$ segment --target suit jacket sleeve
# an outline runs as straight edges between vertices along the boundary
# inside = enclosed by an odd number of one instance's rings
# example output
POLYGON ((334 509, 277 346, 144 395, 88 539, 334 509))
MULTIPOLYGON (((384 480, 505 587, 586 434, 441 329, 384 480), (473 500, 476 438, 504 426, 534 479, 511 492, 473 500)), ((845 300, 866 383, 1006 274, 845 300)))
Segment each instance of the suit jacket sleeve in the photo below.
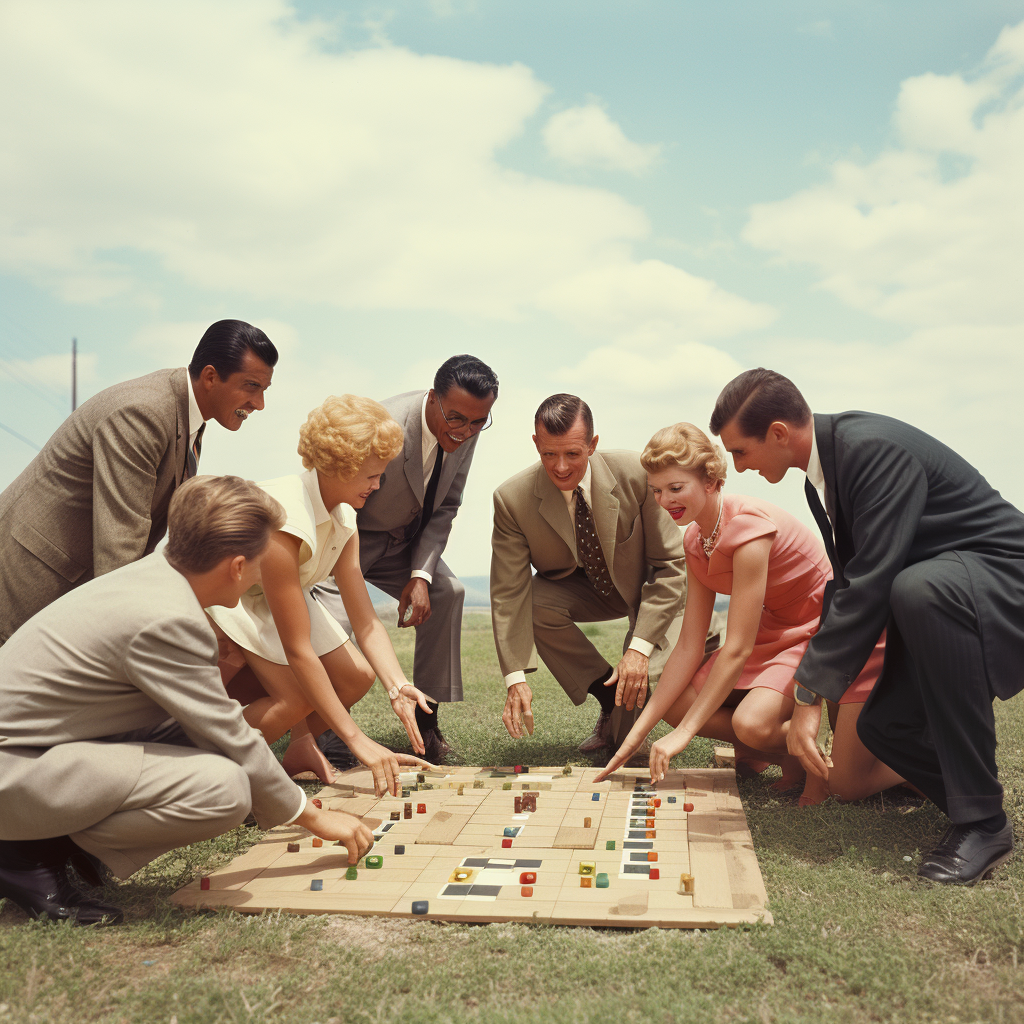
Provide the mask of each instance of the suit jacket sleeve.
POLYGON ((536 663, 533 635, 532 586, 530 548, 526 537, 508 510, 499 490, 494 492, 494 513, 490 583, 492 626, 500 670, 503 676, 515 671, 535 671, 536 663))
POLYGON ((98 576, 135 561, 145 554, 151 531, 152 506, 159 464, 175 440, 176 422, 167 423, 157 410, 142 403, 121 407, 98 423, 93 434, 93 572, 98 576))
POLYGON ((448 541, 454 519, 461 505, 470 467, 473 457, 478 436, 477 434, 470 443, 473 447, 464 455, 450 486, 441 503, 437 506, 425 528, 414 545, 411 560, 411 571, 420 570, 433 576, 438 561, 444 551, 448 541))
POLYGON ((211 628, 199 620, 174 617, 156 621, 134 636, 128 646, 124 662, 127 678, 175 719, 198 748, 222 754, 238 764, 249 777, 254 814, 261 828, 268 828, 291 819, 300 809, 303 794, 289 778, 263 737, 243 719, 241 706, 226 695, 216 666, 217 644, 211 628))
POLYGON ((863 668, 890 615, 889 595, 896 576, 905 566, 927 500, 928 484, 924 467, 905 448, 891 441, 872 437, 871 443, 847 446, 836 436, 836 477, 838 508, 851 525, 854 552, 842 570, 846 585, 839 584, 820 630, 813 636, 794 676, 802 685, 830 700, 838 701, 863 668))
POLYGON ((680 611, 685 600, 686 582, 685 552, 683 547, 681 531, 648 492, 642 503, 641 516, 644 532, 648 578, 641 588, 641 601, 633 634, 664 648, 669 627, 680 611))

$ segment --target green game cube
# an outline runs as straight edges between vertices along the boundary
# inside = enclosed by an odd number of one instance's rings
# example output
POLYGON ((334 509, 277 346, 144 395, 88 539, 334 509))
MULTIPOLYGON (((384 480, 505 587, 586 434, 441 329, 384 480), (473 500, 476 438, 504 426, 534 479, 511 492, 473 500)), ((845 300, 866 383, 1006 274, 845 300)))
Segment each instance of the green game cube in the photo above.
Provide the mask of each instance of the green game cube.
POLYGON ((511 790, 512 786, 511 782, 504 782, 502 786, 503 791, 504 790, 511 790))
POLYGON ((349 866, 346 872, 345 876, 347 880, 356 880, 358 875, 356 866, 349 866))
POLYGON ((370 869, 377 869, 382 867, 383 857, 379 855, 366 856, 365 863, 366 867, 370 869))
POLYGON ((616 850, 616 840, 606 840, 606 850, 616 850))
POLYGON ((596 877, 596 888, 605 888, 609 887, 609 881, 607 873, 599 873, 596 877))

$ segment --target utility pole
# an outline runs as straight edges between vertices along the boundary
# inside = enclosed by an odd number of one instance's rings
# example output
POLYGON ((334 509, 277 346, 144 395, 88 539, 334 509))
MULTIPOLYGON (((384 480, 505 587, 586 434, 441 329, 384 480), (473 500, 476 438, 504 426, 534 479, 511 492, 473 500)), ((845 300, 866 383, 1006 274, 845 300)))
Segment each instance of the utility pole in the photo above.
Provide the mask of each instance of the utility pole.
POLYGON ((77 338, 72 338, 72 362, 71 385, 71 396, 72 412, 76 411, 77 405, 77 338))

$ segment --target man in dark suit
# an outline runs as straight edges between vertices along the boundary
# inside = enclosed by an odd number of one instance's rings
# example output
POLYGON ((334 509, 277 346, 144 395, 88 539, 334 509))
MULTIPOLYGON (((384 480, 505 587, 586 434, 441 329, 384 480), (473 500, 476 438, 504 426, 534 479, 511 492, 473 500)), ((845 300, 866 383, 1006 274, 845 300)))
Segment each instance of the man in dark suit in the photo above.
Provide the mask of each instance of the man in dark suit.
POLYGON ((174 488, 196 472, 206 419, 215 419, 228 430, 237 430, 253 410, 262 409, 278 356, 275 347, 261 330, 239 320, 223 320, 212 325, 203 335, 188 368, 162 370, 107 388, 83 404, 66 419, 24 471, 0 495, 0 646, 32 615, 76 586, 153 552, 165 532, 167 510, 174 488))
POLYGON ((940 882, 973 882, 990 874, 1013 853, 1012 827, 1003 810, 995 759, 994 696, 1006 700, 1021 689, 1024 644, 1024 516, 994 490, 974 468, 948 447, 916 428, 889 417, 860 412, 813 416, 801 394, 786 377, 761 368, 741 374, 721 392, 710 425, 732 454, 738 472, 753 468, 771 482, 779 482, 790 467, 807 472, 806 493, 832 561, 835 583, 826 593, 822 624, 795 673, 797 706, 789 730, 789 746, 809 770, 827 778, 827 766, 816 747, 821 697, 837 701, 862 668, 883 627, 888 629, 883 673, 858 720, 858 733, 868 749, 933 800, 954 822, 935 849, 923 859, 918 875, 940 882))
MULTIPOLYGON (((437 702, 462 701, 461 634, 464 588, 441 558, 462 500, 479 433, 491 426, 491 409, 498 396, 498 378, 488 366, 471 355, 452 356, 438 369, 431 389, 409 392, 383 400, 383 405, 404 430, 403 451, 388 465, 379 487, 358 512, 360 562, 365 580, 399 601, 398 626, 416 628, 413 677, 417 686, 437 702)), ((440 730, 437 704, 432 715, 417 708, 416 716, 429 762, 439 763, 452 749, 440 730)), ((317 595, 336 617, 348 625, 333 577, 317 588, 317 595)), ((340 764, 348 763, 332 731, 317 740, 326 754, 340 764)))

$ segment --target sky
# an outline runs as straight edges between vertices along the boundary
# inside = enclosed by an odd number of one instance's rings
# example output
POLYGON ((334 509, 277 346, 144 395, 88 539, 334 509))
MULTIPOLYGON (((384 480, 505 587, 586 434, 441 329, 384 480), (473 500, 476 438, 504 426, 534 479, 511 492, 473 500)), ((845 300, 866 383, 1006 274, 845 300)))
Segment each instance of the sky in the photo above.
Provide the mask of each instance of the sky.
MULTIPOLYGON (((297 427, 328 394, 387 396, 426 386, 447 356, 468 351, 490 364, 501 380, 493 427, 482 436, 445 559, 465 576, 488 572, 492 489, 534 460, 532 413, 546 395, 569 390, 592 405, 601 448, 641 449, 657 428, 684 419, 706 428, 717 392, 741 369, 764 364, 792 377, 817 412, 859 408, 901 417, 931 432, 972 461, 1007 498, 1024 508, 1021 383, 1024 377, 1024 6, 1019 2, 691 2, 687 0, 414 0, 390 3, 265 0, 92 1, 6 0, 0 7, 0 488, 16 477, 70 410, 70 345, 77 338, 79 403, 106 386, 166 366, 185 365, 206 326, 228 316, 263 327, 282 353, 265 408, 233 434, 214 426, 204 439, 202 471, 266 479, 298 471, 297 427)), ((772 500, 812 523, 796 473, 775 488, 746 473, 725 486, 772 500)))

